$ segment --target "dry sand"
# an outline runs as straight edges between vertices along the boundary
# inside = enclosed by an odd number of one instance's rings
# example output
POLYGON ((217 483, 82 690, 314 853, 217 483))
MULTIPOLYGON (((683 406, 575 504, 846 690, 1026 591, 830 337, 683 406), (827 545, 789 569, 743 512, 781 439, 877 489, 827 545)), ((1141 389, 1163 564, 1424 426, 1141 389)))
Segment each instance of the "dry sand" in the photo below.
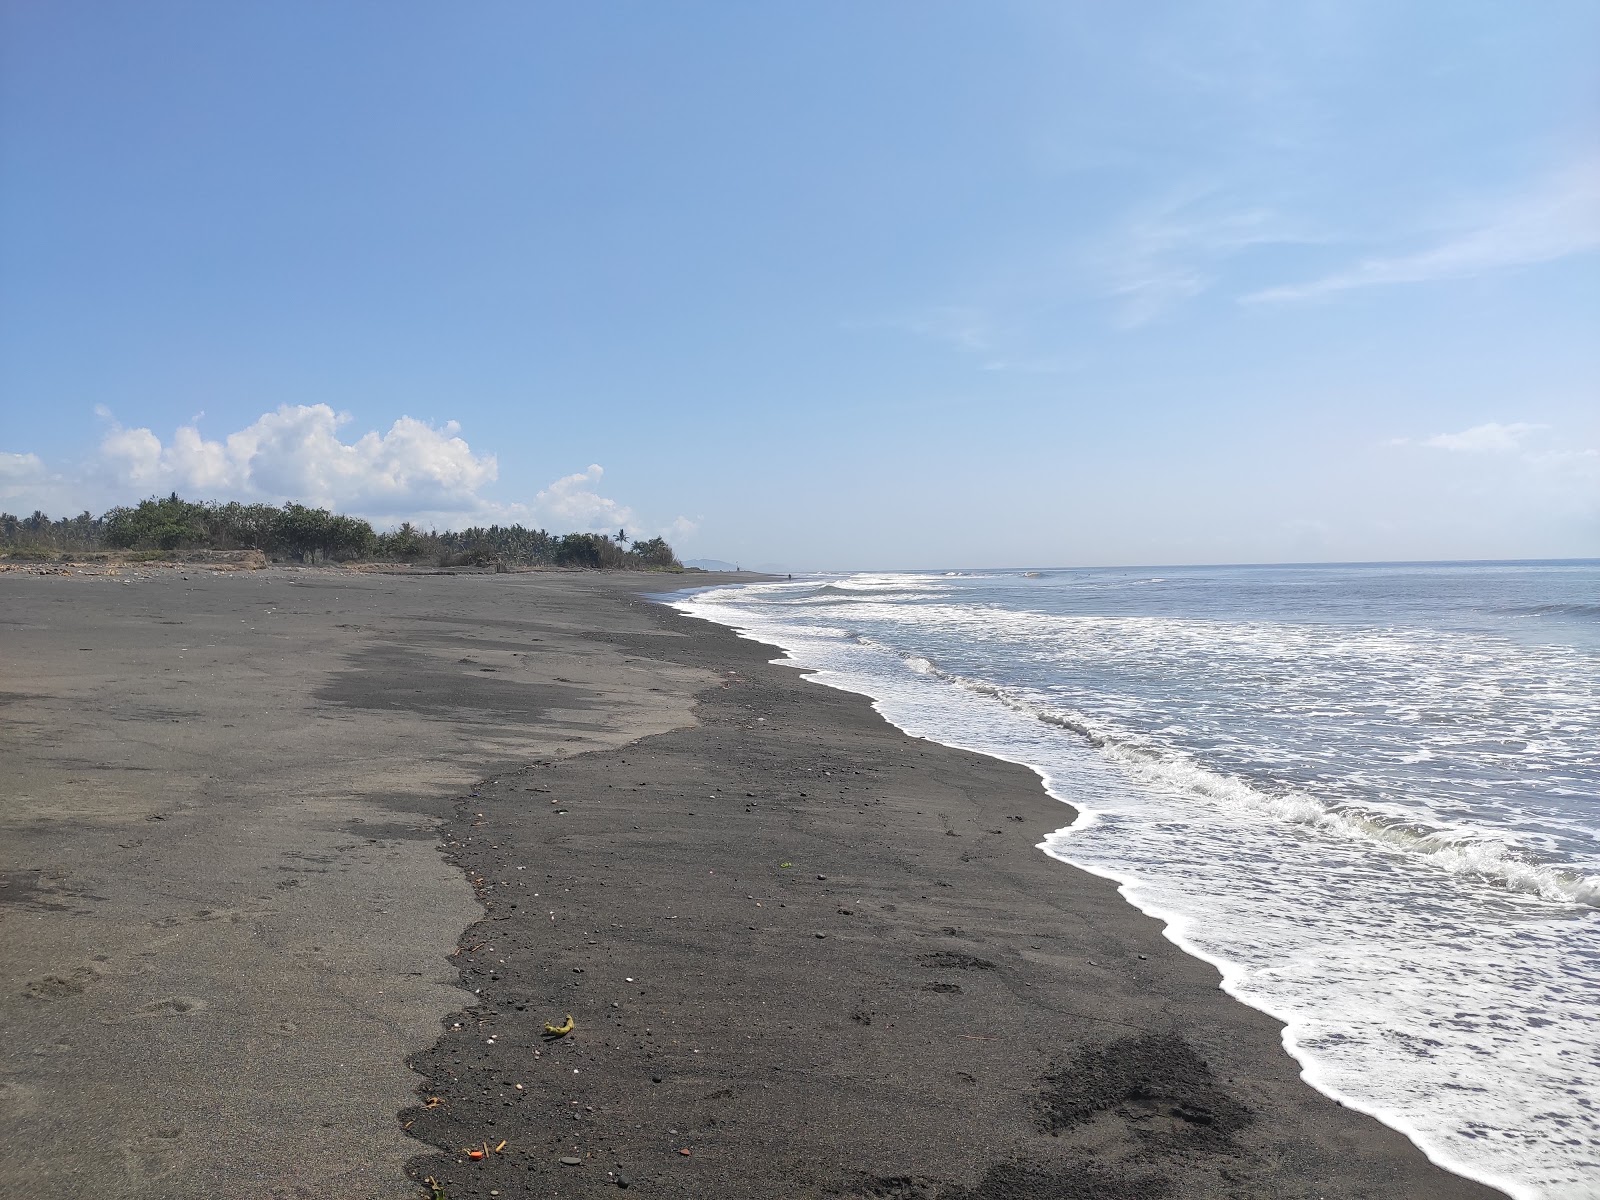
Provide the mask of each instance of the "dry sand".
POLYGON ((4 877, 0 898, 0 1144, 13 1184, 42 1197, 412 1197, 429 1174, 462 1197, 587 1196, 619 1186, 659 1196, 1173 1197, 1484 1197, 1498 1194, 1435 1169, 1402 1137, 1320 1096, 1300 1081, 1274 1022, 1221 994, 1214 969, 1179 953, 1108 884, 1047 859, 1034 844, 1071 817, 1025 770, 897 734, 861 698, 813 686, 763 648, 636 598, 662 577, 535 575, 424 578, 282 570, 230 575, 172 568, 118 579, 0 576, 4 877), (576 1032, 547 1044, 542 1027, 572 1013, 576 1032))
POLYGON ((109 576, 0 575, 0 962, 0 1150, 9 1180, 33 1197, 381 1197, 416 1194, 400 1167, 417 1149, 394 1118, 416 1084, 404 1058, 436 1037, 442 1017, 466 1003, 447 955, 479 912, 468 884, 438 853, 437 820, 475 777, 531 758, 619 744, 688 723, 696 670, 640 663, 583 635, 595 628, 647 627, 640 607, 595 604, 590 592, 563 576, 402 577, 315 570, 215 573, 197 568, 151 568, 109 576))

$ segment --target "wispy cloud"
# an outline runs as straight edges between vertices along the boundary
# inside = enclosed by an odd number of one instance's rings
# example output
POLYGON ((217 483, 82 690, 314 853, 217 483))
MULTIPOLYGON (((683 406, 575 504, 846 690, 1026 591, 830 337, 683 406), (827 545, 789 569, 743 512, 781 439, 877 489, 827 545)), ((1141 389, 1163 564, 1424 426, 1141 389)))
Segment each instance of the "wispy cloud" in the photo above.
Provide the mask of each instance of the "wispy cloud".
POLYGON ((1227 260, 1253 248, 1270 245, 1309 244, 1324 240, 1322 236, 1293 222, 1267 206, 1230 207, 1213 191, 1192 191, 1128 220, 1113 242, 1114 250, 1103 257, 1103 271, 1110 281, 1109 294, 1117 303, 1117 325, 1126 329, 1144 325, 1213 287, 1227 260))
POLYGON ((1495 271, 1550 262, 1600 249, 1600 165, 1599 161, 1563 172, 1493 211, 1467 229, 1443 238, 1427 249, 1365 260, 1353 267, 1306 283, 1267 288, 1241 297, 1244 303, 1273 303, 1301 300, 1355 289, 1473 277, 1495 271))
POLYGON ((1117 302, 1117 325, 1124 329, 1136 328, 1154 321, 1165 313, 1208 289, 1213 281, 1212 277, 1192 266, 1161 262, 1157 260, 1128 262, 1124 280, 1112 288, 1111 294, 1117 302))
POLYGON ((1049 313, 1091 295, 1112 302, 1114 325, 1130 330, 1153 322, 1215 286, 1229 259, 1261 246, 1320 243, 1326 237, 1303 223, 1294 222, 1267 204, 1244 205, 1217 186, 1192 184, 1169 191, 1161 201, 1140 205, 1089 244, 1035 246, 1026 259, 997 266, 988 278, 969 289, 983 301, 932 306, 857 327, 896 329, 982 359, 981 370, 1004 373, 1051 374, 1073 369, 1054 348, 1049 313))
POLYGON ((1463 453, 1507 453, 1520 450, 1530 435, 1548 430, 1549 425, 1526 422, 1488 422, 1456 432, 1448 432, 1420 438, 1401 436, 1386 439, 1381 445, 1392 447, 1414 446, 1463 453))
POLYGON ((1078 368, 1076 362, 1056 357, 1002 358, 989 359, 983 363, 981 368, 984 372, 1029 375, 1048 375, 1063 374, 1078 368))
POLYGON ((1520 449, 1529 435, 1547 429, 1547 425, 1524 422, 1504 423, 1490 422, 1455 433, 1443 433, 1422 440, 1420 445, 1450 451, 1472 453, 1496 453, 1511 452, 1520 449))
POLYGON ((994 350, 997 338, 996 323, 992 315, 984 309, 968 305, 942 305, 907 316, 891 319, 883 324, 947 345, 965 353, 985 353, 994 350))

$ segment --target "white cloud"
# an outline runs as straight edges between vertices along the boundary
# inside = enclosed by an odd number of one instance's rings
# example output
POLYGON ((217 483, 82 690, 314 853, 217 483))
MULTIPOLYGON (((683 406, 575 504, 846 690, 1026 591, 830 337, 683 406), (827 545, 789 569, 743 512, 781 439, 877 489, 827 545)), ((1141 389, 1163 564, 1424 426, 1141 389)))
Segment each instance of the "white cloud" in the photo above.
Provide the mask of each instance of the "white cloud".
POLYGON ((631 540, 660 534, 675 546, 697 533, 699 523, 680 515, 664 526, 653 526, 628 505, 600 494, 597 489, 604 475, 604 467, 592 463, 585 471, 562 477, 538 492, 530 506, 515 505, 501 512, 500 520, 531 521, 559 532, 586 532, 609 533, 626 530, 631 540))
POLYGON ((1518 422, 1506 424, 1490 422, 1455 433, 1444 433, 1422 440, 1421 445, 1450 451, 1474 453, 1517 451, 1528 435, 1549 428, 1541 424, 1518 422))
POLYGON ((9 503, 17 499, 28 497, 48 479, 48 473, 42 460, 36 454, 0 452, 0 502, 9 503))
POLYGON ((377 517, 413 512, 470 512, 481 505, 476 491, 497 477, 495 456, 474 454, 452 421, 439 428, 403 415, 385 432, 369 431, 353 442, 344 442, 337 431, 351 420, 326 405, 283 405, 222 440, 207 440, 194 425, 181 426, 166 444, 148 428, 124 428, 114 422, 98 448, 101 465, 122 489, 145 493, 172 490, 198 496, 282 502, 289 500, 377 517))
POLYGON ((1230 207, 1214 189, 1189 189, 1164 203, 1129 219, 1114 240, 1114 250, 1103 260, 1102 269, 1109 281, 1109 293, 1118 303, 1117 324, 1126 330, 1151 322, 1173 308, 1211 289, 1227 259, 1261 246, 1315 243, 1324 238, 1294 224, 1269 207, 1230 207))
POLYGON ((1148 324, 1169 310, 1205 291, 1212 284, 1209 276, 1187 265, 1165 264, 1155 258, 1127 263, 1121 280, 1113 286, 1111 293, 1118 301, 1117 323, 1120 328, 1129 329, 1148 324))
POLYGON ((676 545, 680 542, 691 538, 698 532, 699 522, 680 515, 673 520, 661 533, 671 544, 676 545))
POLYGON ((1490 422, 1456 432, 1416 439, 1394 438, 1380 444, 1448 452, 1419 459, 1413 458, 1407 469, 1407 478, 1424 479, 1435 495, 1473 496, 1472 504, 1484 497, 1493 497, 1495 522, 1520 509, 1534 524, 1577 520, 1591 548, 1600 529, 1600 467, 1600 449, 1583 444, 1549 425, 1524 422, 1490 422))
POLYGON ((36 484, 48 475, 43 462, 36 454, 0 452, 0 496, 8 499, 22 489, 36 484))
POLYGON ((339 435, 352 418, 322 405, 283 405, 224 438, 207 439, 193 423, 178 428, 166 442, 148 427, 125 428, 102 406, 95 413, 108 424, 94 453, 80 469, 56 473, 37 454, 0 452, 0 506, 25 512, 40 508, 53 515, 126 503, 171 490, 190 498, 280 503, 295 501, 367 518, 382 528, 408 520, 424 526, 455 527, 490 523, 539 525, 557 532, 628 532, 682 539, 696 532, 696 523, 682 516, 657 529, 627 505, 599 492, 604 469, 598 464, 550 483, 528 503, 496 501, 481 494, 499 476, 494 454, 473 452, 453 420, 438 426, 402 415, 384 431, 371 430, 349 441, 339 435))
POLYGON ((1600 249, 1600 163, 1590 163, 1561 173, 1426 249, 1417 252, 1369 259, 1347 270, 1302 284, 1270 288, 1242 297, 1245 303, 1280 302, 1298 300, 1359 288, 1472 277, 1494 271, 1549 262, 1600 249))
POLYGON ((57 516, 70 509, 74 513, 83 510, 71 481, 52 471, 36 454, 0 452, 0 509, 18 511, 20 515, 27 515, 38 509, 57 516))
POLYGON ((600 495, 595 489, 605 472, 599 464, 591 464, 586 471, 559 478, 536 495, 532 507, 542 520, 563 531, 592 532, 609 532, 626 528, 636 522, 632 508, 600 495))
POLYGON ((861 323, 861 327, 898 329, 981 358, 983 371, 1052 374, 1074 369, 1040 341, 1050 338, 1048 313, 1089 293, 1113 303, 1115 324, 1124 330, 1143 326, 1213 288, 1230 260, 1259 247, 1317 243, 1326 237, 1265 204, 1242 204, 1218 187, 1190 185, 1123 216, 1115 227, 1088 243, 1033 248, 1026 259, 995 267, 986 281, 968 289, 980 299, 970 303, 938 305, 878 321, 861 323))

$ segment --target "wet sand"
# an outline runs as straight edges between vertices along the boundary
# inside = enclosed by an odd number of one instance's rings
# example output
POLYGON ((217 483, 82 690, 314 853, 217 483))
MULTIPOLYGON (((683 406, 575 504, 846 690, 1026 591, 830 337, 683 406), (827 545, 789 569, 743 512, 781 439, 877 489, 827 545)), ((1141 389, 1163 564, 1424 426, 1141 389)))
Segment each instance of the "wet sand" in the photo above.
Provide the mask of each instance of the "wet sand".
POLYGON ((0 665, 4 670, 0 1032, 0 1153, 33 1195, 51 1196, 414 1196, 431 1175, 451 1197, 584 1196, 619 1188, 660 1196, 1175 1197, 1498 1196, 1434 1168, 1401 1137, 1301 1083, 1274 1021, 1225 997, 1213 969, 1178 952, 1107 883, 1044 857, 1035 843, 1071 818, 1024 769, 899 735, 861 698, 819 687, 769 660, 776 652, 637 598, 663 578, 551 575, 404 578, 315 571, 226 575, 165 570, 130 581, 0 576, 0 665), (540 1035, 571 1013, 575 1032, 556 1041, 540 1035))

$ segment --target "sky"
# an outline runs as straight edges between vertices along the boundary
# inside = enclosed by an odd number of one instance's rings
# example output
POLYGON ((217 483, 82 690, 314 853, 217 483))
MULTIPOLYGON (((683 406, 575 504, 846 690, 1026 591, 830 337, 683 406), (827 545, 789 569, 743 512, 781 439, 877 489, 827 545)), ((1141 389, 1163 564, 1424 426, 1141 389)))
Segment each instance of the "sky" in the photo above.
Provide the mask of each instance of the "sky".
POLYGON ((681 554, 803 570, 1600 556, 1600 6, 1587 0, 1102 3, 937 0, 517 3, 0 0, 0 510, 63 515, 161 495, 321 504, 390 526, 507 523, 665 535, 681 554))

